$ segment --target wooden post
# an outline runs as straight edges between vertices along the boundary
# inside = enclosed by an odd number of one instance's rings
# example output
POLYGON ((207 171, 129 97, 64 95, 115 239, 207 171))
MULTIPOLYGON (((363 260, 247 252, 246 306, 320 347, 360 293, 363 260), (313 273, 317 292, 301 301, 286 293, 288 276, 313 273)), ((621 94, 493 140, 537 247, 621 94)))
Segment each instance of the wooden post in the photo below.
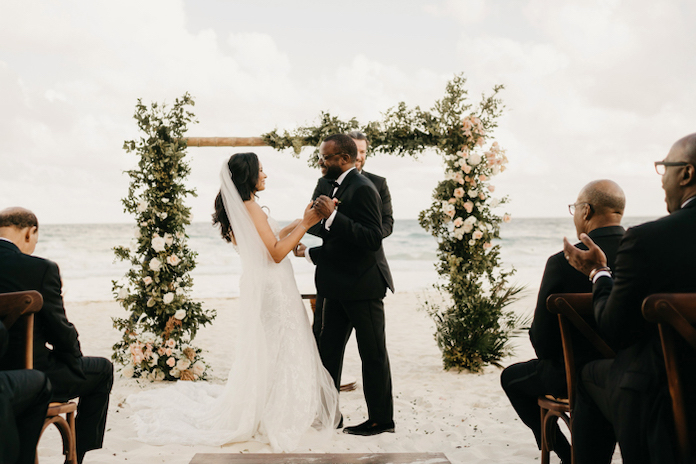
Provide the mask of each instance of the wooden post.
POLYGON ((189 147, 238 147, 261 146, 267 146, 262 137, 191 137, 186 140, 189 147))

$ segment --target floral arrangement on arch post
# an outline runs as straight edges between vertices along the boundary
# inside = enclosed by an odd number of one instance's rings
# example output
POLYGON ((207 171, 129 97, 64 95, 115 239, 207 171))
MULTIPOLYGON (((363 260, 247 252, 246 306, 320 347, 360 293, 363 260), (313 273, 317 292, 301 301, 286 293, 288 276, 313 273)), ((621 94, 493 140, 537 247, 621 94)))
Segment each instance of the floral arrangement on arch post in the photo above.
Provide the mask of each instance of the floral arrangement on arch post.
MULTIPOLYGON (((508 285, 508 280, 515 270, 502 270, 499 256, 500 246, 492 242, 499 237, 500 223, 510 221, 510 215, 497 215, 491 210, 508 202, 508 198, 493 199, 494 186, 490 182, 492 177, 504 171, 507 161, 505 151, 489 137, 502 113, 502 102, 496 97, 503 86, 495 86, 491 96, 484 96, 476 108, 468 101, 464 77, 458 74, 447 84, 445 95, 429 112, 418 107, 411 109, 403 102, 387 111, 382 121, 372 121, 362 127, 355 118, 344 121, 325 112, 321 113, 319 124, 280 133, 276 130, 263 135, 264 142, 277 149, 291 149, 298 157, 303 146, 318 146, 327 135, 359 129, 370 141, 371 152, 416 157, 426 149, 436 149, 442 156, 445 163, 445 179, 434 189, 432 206, 419 214, 419 224, 438 240, 438 272, 445 282, 435 286, 440 292, 449 295, 451 303, 444 307, 425 301, 425 308, 436 324, 435 337, 443 355, 443 367, 480 371, 485 363, 495 364, 511 352, 508 341, 521 322, 504 308, 513 301, 522 288, 508 285)), ((318 153, 316 149, 309 160, 310 167, 316 165, 318 153)))
POLYGON ((176 99, 171 109, 153 102, 149 108, 138 99, 134 116, 143 135, 138 141, 126 141, 123 148, 129 153, 135 151, 139 156, 138 168, 127 172, 131 179, 128 194, 122 201, 125 211, 135 216, 137 225, 134 238, 129 247, 114 246, 115 258, 131 262, 131 267, 121 281, 112 281, 114 294, 123 308, 130 313, 127 318, 113 318, 114 327, 123 333, 122 339, 114 345, 113 359, 124 366, 122 372, 125 377, 138 377, 153 380, 197 380, 206 378, 208 366, 201 357, 201 350, 192 344, 199 326, 210 323, 215 316, 215 310, 204 311, 200 303, 191 301, 189 294, 193 283, 190 273, 195 267, 196 253, 188 248, 185 227, 190 224, 190 209, 184 205, 184 199, 196 192, 185 188, 184 181, 191 170, 185 160, 186 141, 183 137, 189 123, 194 122, 194 114, 184 108, 195 103, 186 93, 181 99, 176 99))

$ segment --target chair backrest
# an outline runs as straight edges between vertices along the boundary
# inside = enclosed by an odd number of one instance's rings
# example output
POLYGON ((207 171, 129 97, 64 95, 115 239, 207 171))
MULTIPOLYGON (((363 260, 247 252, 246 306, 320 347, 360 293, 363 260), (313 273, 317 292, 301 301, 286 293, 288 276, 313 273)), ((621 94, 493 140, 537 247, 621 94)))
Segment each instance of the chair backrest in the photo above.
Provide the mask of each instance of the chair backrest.
POLYGON ((575 327, 604 358, 613 358, 615 354, 588 322, 594 320, 592 293, 562 293, 550 295, 547 299, 547 310, 558 315, 563 351, 570 409, 573 410, 577 383, 577 376, 574 350, 572 341, 571 326, 575 327))
POLYGON ((8 330, 22 317, 26 317, 25 332, 25 368, 29 369, 33 369, 33 339, 34 313, 38 312, 43 306, 43 299, 40 293, 36 291, 23 291, 17 292, 0 294, 0 319, 8 330))
MULTIPOLYGON (((696 457, 691 455, 691 448, 684 391, 678 363, 678 349, 675 338, 677 334, 696 352, 696 299, 696 294, 680 293, 672 294, 656 294, 648 296, 643 302, 642 311, 645 319, 650 322, 658 324, 662 347, 669 390, 672 402, 672 408, 680 456, 683 462, 696 459, 696 457)), ((689 353, 692 358, 696 353, 689 353)))

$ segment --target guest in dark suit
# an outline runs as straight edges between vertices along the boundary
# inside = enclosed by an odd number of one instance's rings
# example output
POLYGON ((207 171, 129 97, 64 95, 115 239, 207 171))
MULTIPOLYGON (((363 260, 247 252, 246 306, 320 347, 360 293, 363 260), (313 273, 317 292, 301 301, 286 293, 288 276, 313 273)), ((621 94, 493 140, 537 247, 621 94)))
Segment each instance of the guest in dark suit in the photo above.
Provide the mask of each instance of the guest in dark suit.
MULTIPOLYGON (((589 251, 581 251, 564 240, 564 251, 573 266, 590 277, 593 283, 593 302, 596 321, 603 336, 616 352, 615 359, 589 362, 581 371, 581 387, 575 407, 573 429, 577 463, 609 463, 617 440, 624 463, 675 462, 672 417, 657 326, 644 321, 641 311, 642 300, 653 293, 696 292, 696 133, 675 142, 664 161, 654 163, 662 179, 669 216, 628 229, 620 243, 614 266, 610 268, 605 256, 590 238, 583 235, 581 239, 589 251)), ((693 401, 694 383, 686 383, 692 425, 695 414, 693 401)), ((687 373, 693 374, 696 366, 690 358, 687 373)))
POLYGON ((325 218, 322 222, 322 245, 305 251, 316 266, 315 281, 318 293, 324 296, 324 329, 321 334, 320 353, 324 365, 339 389, 345 346, 354 327, 363 367, 363 385, 368 411, 368 420, 359 425, 345 428, 344 433, 368 435, 394 431, 392 388, 389 360, 386 348, 384 310, 382 301, 388 284, 377 260, 382 241, 381 201, 374 184, 355 170, 357 147, 348 135, 338 134, 327 137, 320 147, 319 165, 325 178, 336 179, 331 197, 323 194, 315 200, 314 207, 325 218))
MULTIPOLYGON (((567 397, 567 388, 558 316, 547 311, 546 300, 552 293, 590 293, 592 287, 586 276, 573 268, 564 257, 562 250, 548 259, 543 275, 529 336, 538 358, 509 366, 501 374, 501 384, 511 403, 522 420, 533 432, 540 447, 541 429, 540 413, 537 397, 549 394, 558 397, 567 397)), ((598 180, 588 184, 581 190, 575 203, 569 206, 578 236, 586 232, 604 250, 609 262, 613 264, 617 248, 625 230, 620 225, 625 205, 625 197, 621 188, 611 180, 598 180)), ((583 338, 578 334, 574 348, 578 368, 598 355, 589 343, 585 343, 583 338)), ((556 426, 555 451, 563 463, 571 463, 570 446, 564 436, 556 426)), ((587 249, 581 242, 576 247, 587 249)))
MULTIPOLYGON (((20 370, 0 371, 0 464, 34 464, 37 444, 46 415, 51 396, 50 382, 42 372, 35 370, 22 369, 20 370)), ((8 331, 0 321, 0 358, 4 355, 8 344, 9 336, 8 331)))
MULTIPOLYGON (((110 392, 113 381, 113 367, 110 361, 104 358, 82 356, 76 329, 67 319, 61 294, 62 285, 58 266, 50 260, 32 256, 38 239, 38 222, 34 214, 24 208, 11 208, 0 211, 0 293, 30 290, 40 291, 44 301, 43 308, 35 315, 34 342, 34 368, 45 373, 52 385, 52 401, 64 401, 79 397, 76 419, 76 448, 80 464, 88 450, 102 448, 110 392)), ((13 327, 10 331, 9 351, 0 361, 0 369, 21 369, 22 334, 13 327)))
MULTIPOLYGON (((376 187, 382 203, 382 239, 387 238, 392 232, 394 223, 390 192, 385 178, 363 170, 369 142, 364 134, 358 131, 353 131, 347 134, 356 143, 357 153, 355 167, 361 174, 369 179, 376 187)), ((320 347, 320 337, 323 324, 323 296, 317 292, 312 329, 318 346, 320 347)), ((383 247, 378 252, 378 264, 389 289, 394 292, 393 280, 383 247)), ((313 200, 322 195, 331 196, 334 187, 328 178, 320 177, 312 196, 313 200)), ((321 223, 311 227, 308 233, 321 237, 321 223)))

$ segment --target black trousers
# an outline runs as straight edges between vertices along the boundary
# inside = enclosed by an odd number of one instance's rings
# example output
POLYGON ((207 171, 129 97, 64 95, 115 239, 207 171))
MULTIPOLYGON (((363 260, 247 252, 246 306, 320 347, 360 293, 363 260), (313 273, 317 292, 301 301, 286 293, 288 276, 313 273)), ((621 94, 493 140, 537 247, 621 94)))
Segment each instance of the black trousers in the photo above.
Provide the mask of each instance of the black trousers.
MULTIPOLYGON (((511 365, 504 369, 501 375, 501 384, 513 407, 524 424, 532 430, 539 449, 541 444, 541 425, 540 410, 537 400, 539 396, 550 394, 537 371, 538 359, 511 365)), ((558 426, 555 427, 555 452, 564 463, 571 464, 571 450, 570 445, 558 426)))
POLYGON ((14 370, 0 372, 0 463, 34 464, 36 449, 51 397, 51 387, 50 382, 42 372, 35 370, 14 370))
POLYGON ((315 308, 313 318, 312 330, 317 344, 317 348, 320 349, 321 345, 321 335, 323 328, 324 297, 317 293, 315 303, 315 308))
POLYGON ((67 401, 74 398, 79 397, 76 418, 76 445, 79 463, 87 451, 101 448, 103 443, 109 399, 113 383, 113 365, 109 360, 99 357, 81 357, 82 368, 86 378, 81 381, 65 383, 53 380, 53 401, 67 401))
POLYGON ((357 343, 362 363, 363 388, 368 410, 369 420, 380 423, 385 423, 393 420, 392 384, 385 335, 385 317, 382 299, 350 301, 325 298, 323 305, 323 327, 320 338, 320 353, 323 364, 334 380, 337 389, 339 390, 344 357, 345 347, 352 331, 355 327, 357 343))

